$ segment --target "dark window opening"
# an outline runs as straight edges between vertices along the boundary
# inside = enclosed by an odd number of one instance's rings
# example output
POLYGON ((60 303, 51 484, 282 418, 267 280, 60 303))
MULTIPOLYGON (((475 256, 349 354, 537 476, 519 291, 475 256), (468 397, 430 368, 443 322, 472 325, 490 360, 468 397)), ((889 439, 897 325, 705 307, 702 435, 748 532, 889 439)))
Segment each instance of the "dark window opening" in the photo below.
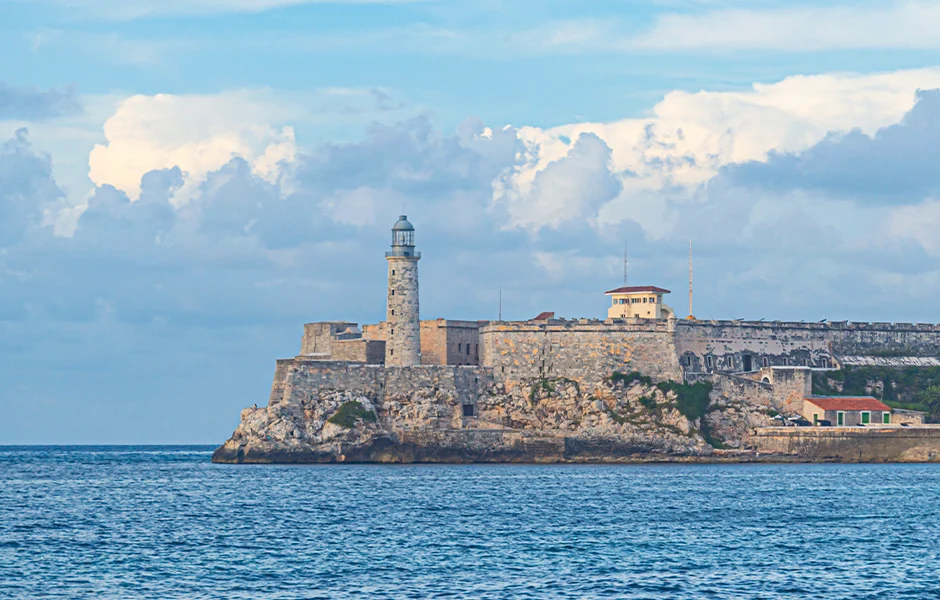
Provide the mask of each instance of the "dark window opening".
POLYGON ((767 367, 769 367, 769 360, 767 357, 763 357, 762 360, 762 366, 766 368, 767 367))
POLYGON ((391 315, 393 316, 395 315, 395 311, 393 308, 391 311, 391 315))
POLYGON ((712 368, 713 366, 713 357, 711 356, 707 356, 706 359, 706 364, 707 368, 712 368))
POLYGON ((393 269, 391 273, 394 276, 396 273, 397 272, 393 269))
POLYGON ((745 355, 743 358, 743 366, 744 366, 743 370, 746 372, 750 372, 752 369, 752 357, 749 355, 745 355))
POLYGON ((469 342, 466 347, 466 355, 469 356, 471 348, 469 342))
POLYGON ((393 288, 391 291, 391 295, 393 296, 395 295, 395 291, 393 288))
POLYGON ((475 355, 478 355, 479 353, 479 346, 477 343, 475 346, 475 355))
POLYGON ((470 404, 467 404, 463 405, 463 416, 466 417, 473 417, 474 415, 474 405, 470 404))

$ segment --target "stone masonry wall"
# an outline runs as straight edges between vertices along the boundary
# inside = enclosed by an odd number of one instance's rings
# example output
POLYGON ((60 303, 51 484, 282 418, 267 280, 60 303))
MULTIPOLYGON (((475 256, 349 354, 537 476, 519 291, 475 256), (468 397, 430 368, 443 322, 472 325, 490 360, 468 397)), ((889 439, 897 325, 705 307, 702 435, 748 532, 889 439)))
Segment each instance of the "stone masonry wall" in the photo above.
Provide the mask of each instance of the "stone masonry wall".
POLYGON ((532 322, 492 323, 481 329, 482 365, 493 369, 494 377, 499 381, 513 382, 542 377, 565 377, 585 385, 598 384, 616 371, 625 372, 637 370, 655 379, 680 381, 682 377, 669 325, 666 321, 652 321, 640 324, 612 323, 585 320, 541 323, 532 322))
POLYGON ((378 365, 359 364, 334 361, 314 361, 298 358, 278 361, 269 404, 289 403, 315 397, 321 390, 348 391, 362 394, 381 404, 387 395, 408 396, 418 390, 437 390, 456 396, 465 404, 475 404, 482 393, 493 381, 487 370, 477 367, 449 366, 385 367, 378 365))
POLYGON ((750 440, 761 454, 777 454, 798 456, 800 460, 836 461, 845 462, 940 462, 940 427, 886 427, 880 428, 812 427, 758 428, 750 440))
POLYGON ((387 257, 388 265, 388 294, 386 328, 386 355, 385 364, 391 366, 408 366, 420 364, 420 330, 419 307, 418 266, 417 258, 396 257, 387 257))
POLYGON ((861 356, 896 353, 908 356, 940 356, 940 325, 838 322, 834 323, 756 322, 724 321, 678 321, 676 331, 676 347, 683 369, 689 372, 738 372, 776 366, 804 366, 818 368, 832 368, 840 355, 861 356))
POLYGON ((385 341, 361 339, 353 339, 349 340, 332 340, 332 349, 331 360, 336 361, 341 361, 358 362, 372 364, 382 364, 385 357, 385 341))
POLYGON ((475 365, 479 364, 480 343, 479 332, 479 325, 474 321, 459 321, 439 319, 421 322, 421 346, 422 364, 475 365))

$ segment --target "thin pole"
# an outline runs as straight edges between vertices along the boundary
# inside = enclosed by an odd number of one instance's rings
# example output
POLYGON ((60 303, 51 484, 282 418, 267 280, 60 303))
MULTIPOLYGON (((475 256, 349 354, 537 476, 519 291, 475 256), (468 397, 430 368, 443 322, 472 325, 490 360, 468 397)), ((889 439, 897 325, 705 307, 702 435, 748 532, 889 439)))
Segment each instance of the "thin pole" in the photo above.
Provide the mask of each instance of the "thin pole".
POLYGON ((502 320, 502 301, 501 286, 499 289, 499 306, 498 321, 501 322, 502 320))
POLYGON ((690 239, 689 250, 689 319, 694 318, 693 315, 693 263, 692 242, 690 239))
POLYGON ((623 275, 623 284, 626 288, 628 281, 628 242, 625 246, 624 254, 623 275))

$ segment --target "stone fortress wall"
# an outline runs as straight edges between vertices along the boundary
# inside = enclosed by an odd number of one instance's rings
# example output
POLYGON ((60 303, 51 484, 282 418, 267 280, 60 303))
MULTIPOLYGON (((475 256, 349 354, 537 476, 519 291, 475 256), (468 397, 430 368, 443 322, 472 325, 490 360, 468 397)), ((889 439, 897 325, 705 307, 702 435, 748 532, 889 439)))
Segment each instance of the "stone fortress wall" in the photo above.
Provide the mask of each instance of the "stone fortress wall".
POLYGON ((334 361, 312 360, 306 357, 278 360, 268 405, 300 401, 308 396, 311 400, 318 390, 328 390, 356 392, 373 398, 380 402, 389 396, 408 396, 418 390, 437 390, 457 398, 465 405, 475 405, 477 400, 492 381, 490 371, 479 367, 436 365, 405 367, 388 367, 381 365, 334 361))
MULTIPOLYGON (((590 384, 615 372, 638 371, 655 379, 687 380, 695 374, 753 374, 765 369, 803 367, 813 369, 838 368, 843 355, 858 363, 859 358, 890 356, 906 365, 911 359, 934 360, 940 356, 940 325, 836 322, 828 323, 622 319, 595 320, 587 319, 562 319, 491 322, 437 320, 420 322, 421 365, 478 365, 490 368, 497 381, 520 381, 526 379, 563 377, 590 384)), ((381 364, 384 350, 384 323, 364 326, 360 335, 356 323, 341 322, 307 324, 301 353, 311 359, 381 364)), ((780 386, 770 376, 767 382, 780 386)))
POLYGON ((518 381, 537 378, 568 378, 583 384, 596 384, 616 371, 624 372, 639 371, 655 379, 681 380, 682 374, 672 340, 674 322, 665 320, 647 321, 636 324, 623 322, 613 323, 584 319, 574 321, 558 320, 519 322, 495 322, 482 327, 480 334, 482 351, 481 364, 493 370, 494 376, 498 381, 518 381))

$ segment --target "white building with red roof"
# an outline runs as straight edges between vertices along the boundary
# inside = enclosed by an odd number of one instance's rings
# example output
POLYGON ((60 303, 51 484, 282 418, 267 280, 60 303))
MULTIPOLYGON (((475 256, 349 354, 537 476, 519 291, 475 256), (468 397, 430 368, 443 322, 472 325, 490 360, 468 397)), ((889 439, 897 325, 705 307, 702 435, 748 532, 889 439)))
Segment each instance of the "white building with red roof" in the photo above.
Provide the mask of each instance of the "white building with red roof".
POLYGON ((887 405, 873 397, 808 396, 804 399, 803 416, 812 423, 816 424, 822 420, 828 421, 834 426, 882 425, 891 424, 891 417, 892 409, 887 405))

